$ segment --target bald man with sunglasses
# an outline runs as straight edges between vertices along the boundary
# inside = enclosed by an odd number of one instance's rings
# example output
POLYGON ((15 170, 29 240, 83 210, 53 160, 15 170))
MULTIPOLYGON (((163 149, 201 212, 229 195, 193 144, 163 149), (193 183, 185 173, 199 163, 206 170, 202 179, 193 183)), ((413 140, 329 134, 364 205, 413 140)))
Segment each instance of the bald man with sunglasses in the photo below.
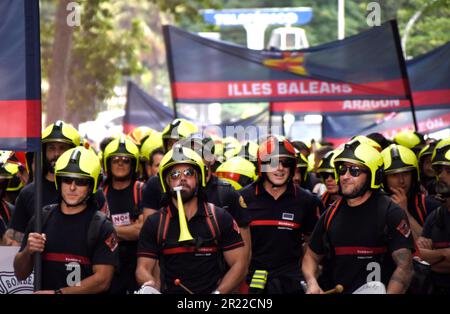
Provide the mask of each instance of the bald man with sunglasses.
POLYGON ((405 212, 384 193, 380 189, 383 177, 383 159, 380 153, 374 148, 357 140, 353 140, 345 145, 344 149, 334 159, 340 192, 342 199, 331 205, 319 220, 313 232, 303 261, 302 268, 308 287, 307 293, 318 294, 339 284, 344 287, 344 293, 352 293, 360 287, 373 281, 381 282, 385 285, 387 293, 405 293, 409 286, 413 275, 412 256, 414 245, 411 229, 405 212), (317 280, 320 263, 325 256, 329 262, 326 266, 331 268, 331 281, 329 287, 320 287, 317 280))

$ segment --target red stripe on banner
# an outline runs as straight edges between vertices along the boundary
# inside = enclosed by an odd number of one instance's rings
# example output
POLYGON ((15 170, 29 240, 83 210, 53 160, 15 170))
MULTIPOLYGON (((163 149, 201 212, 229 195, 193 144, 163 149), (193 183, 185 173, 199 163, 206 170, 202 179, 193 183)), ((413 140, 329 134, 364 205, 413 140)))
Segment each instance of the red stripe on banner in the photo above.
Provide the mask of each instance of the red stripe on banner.
MULTIPOLYGON (((326 113, 361 112, 369 112, 385 110, 388 111, 403 109, 410 110, 410 102, 407 100, 394 99, 386 100, 358 100, 319 101, 278 102, 272 102, 272 108, 273 112, 322 112, 326 113)), ((419 109, 426 109, 427 106, 439 107, 439 105, 450 106, 450 89, 448 90, 440 90, 413 92, 414 106, 419 109)))
POLYGON ((441 90, 419 91, 414 92, 412 93, 414 102, 414 106, 419 106, 419 107, 423 106, 436 105, 449 105, 450 103, 450 89, 443 89, 441 90))
MULTIPOLYGON (((443 129, 450 126, 450 112, 449 114, 441 115, 436 117, 430 118, 424 120, 420 120, 417 122, 418 126, 418 131, 424 133, 429 133, 443 129)), ((411 122, 410 124, 402 125, 395 128, 390 129, 383 131, 378 131, 387 138, 392 138, 399 132, 405 130, 414 130, 414 126, 411 122)), ((351 139, 349 138, 339 138, 325 137, 324 140, 333 144, 334 147, 337 147, 343 143, 345 143, 351 139)))
POLYGON ((404 80, 395 80, 357 84, 330 82, 311 80, 289 80, 267 81, 241 81, 219 82, 178 82, 172 83, 172 89, 175 100, 184 99, 200 100, 215 99, 236 99, 259 98, 263 99, 274 98, 291 98, 295 97, 300 98, 320 98, 336 96, 343 97, 347 96, 368 95, 377 95, 395 97, 405 97, 405 87, 404 80))
POLYGON ((364 112, 383 111, 389 111, 401 109, 409 109, 410 107, 409 101, 405 100, 392 99, 390 100, 361 100, 357 100, 331 101, 313 101, 291 102, 273 102, 272 104, 273 112, 315 112, 332 113, 355 112, 364 112))
POLYGON ((300 224, 288 221, 280 220, 257 220, 253 221, 248 225, 253 226, 270 226, 287 227, 291 228, 296 229, 300 228, 300 224))
POLYGON ((365 255, 382 254, 387 252, 387 247, 383 246, 385 247, 335 247, 335 254, 338 255, 365 255))
POLYGON ((85 265, 90 265, 91 263, 89 259, 89 258, 82 256, 70 254, 56 253, 44 253, 42 256, 43 260, 49 261, 60 262, 66 262, 64 263, 71 262, 76 262, 85 265))
POLYGON ((450 246, 450 242, 433 242, 433 248, 437 249, 442 248, 440 249, 445 248, 449 248, 450 246))
POLYGON ((191 253, 212 253, 217 252, 217 248, 215 247, 201 247, 197 249, 194 247, 176 247, 178 248, 165 249, 163 250, 163 254, 168 255, 174 254, 191 253))
POLYGON ((0 116, 2 117, 2 121, 9 121, 9 123, 0 124, 0 138, 29 138, 36 137, 40 138, 41 134, 41 104, 40 100, 0 100, 0 116))

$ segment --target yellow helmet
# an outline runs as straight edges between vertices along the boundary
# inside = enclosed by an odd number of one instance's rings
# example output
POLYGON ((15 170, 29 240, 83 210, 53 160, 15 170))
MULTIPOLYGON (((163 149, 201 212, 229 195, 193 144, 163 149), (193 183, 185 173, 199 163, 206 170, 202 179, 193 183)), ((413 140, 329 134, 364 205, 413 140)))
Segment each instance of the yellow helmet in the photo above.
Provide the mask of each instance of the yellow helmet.
POLYGON ((256 142, 250 141, 246 141, 245 143, 241 145, 241 149, 238 155, 243 157, 248 160, 253 161, 257 161, 257 155, 259 146, 256 142))
POLYGON ((223 138, 220 137, 216 135, 210 135, 210 136, 214 142, 214 155, 216 156, 216 160, 220 162, 224 161, 223 160, 224 152, 224 147, 223 138))
POLYGON ((236 156, 229 159, 219 166, 216 170, 216 175, 220 178, 228 182, 237 190, 239 190, 244 187, 250 184, 257 179, 256 173, 256 168, 254 164, 248 160, 240 156, 236 156))
POLYGON ((343 150, 336 156, 334 160, 335 170, 335 176, 337 181, 339 181, 339 177, 337 174, 337 170, 342 163, 347 162, 356 164, 364 166, 369 169, 370 173, 370 188, 375 189, 379 189, 381 186, 383 178, 383 159, 380 153, 373 147, 356 139, 349 142, 345 144, 343 150))
POLYGON ((77 130, 72 126, 60 120, 50 125, 42 131, 42 143, 55 142, 60 142, 69 144, 75 147, 80 145, 81 139, 79 134, 77 130))
POLYGON ((450 138, 446 138, 441 140, 437 143, 432 155, 432 165, 433 167, 441 165, 450 166, 450 138))
POLYGON ((15 192, 21 190, 24 186, 24 184, 18 175, 20 170, 18 164, 8 162, 4 164, 3 164, 0 169, 0 179, 8 179, 9 181, 7 186, 6 191, 11 192, 15 192))
POLYGON ((295 153, 296 159, 296 168, 299 168, 300 170, 301 175, 302 179, 302 182, 305 182, 307 176, 309 164, 308 158, 303 155, 299 150, 295 149, 296 155, 295 153))
POLYGON ((350 140, 358 140, 359 142, 367 144, 373 147, 378 151, 381 152, 382 150, 382 148, 380 144, 372 139, 368 137, 361 135, 357 135, 359 136, 355 136, 350 140))
POLYGON ((177 140, 186 138, 193 133, 198 132, 198 127, 193 123, 185 119, 177 118, 167 125, 162 132, 163 147, 166 152, 168 151, 167 140, 171 139, 175 139, 177 140))
POLYGON ((134 143, 134 142, 122 135, 121 137, 112 141, 107 145, 103 154, 103 163, 105 172, 108 172, 110 170, 109 167, 111 157, 116 156, 123 156, 130 157, 132 161, 131 169, 137 172, 139 166, 138 162, 139 158, 139 151, 138 147, 134 143))
POLYGON ((224 153, 225 159, 228 159, 238 155, 241 150, 242 146, 240 142, 234 137, 230 136, 229 136, 223 139, 224 150, 224 153))
POLYGON ((317 173, 330 173, 334 174, 335 172, 335 168, 334 161, 336 156, 341 152, 342 152, 342 149, 335 149, 325 154, 323 158, 319 163, 317 169, 317 173))
POLYGON ((148 127, 144 126, 138 126, 128 133, 127 136, 130 140, 131 139, 139 148, 143 143, 154 131, 154 130, 148 127))
POLYGON ((416 153, 420 153, 419 152, 423 147, 425 145, 425 141, 423 135, 417 132, 416 132, 409 130, 405 130, 407 131, 402 131, 397 133, 394 137, 393 140, 395 143, 411 149, 412 150, 416 153))
POLYGON ((141 146, 140 151, 140 155, 143 159, 148 160, 150 160, 153 152, 154 151, 159 148, 163 147, 162 135, 160 132, 154 131, 150 136, 145 139, 141 146))
POLYGON ((8 179, 8 180, 12 179, 15 174, 19 172, 19 166, 16 164, 5 162, 7 163, 0 163, 0 179, 8 179))
POLYGON ((70 149, 63 153, 58 159, 55 166, 55 183, 57 191, 60 184, 61 177, 88 178, 92 180, 92 194, 96 193, 98 186, 101 169, 100 162, 96 154, 90 150, 80 146, 70 149))
POLYGON ((382 151, 382 155, 384 163, 384 174, 387 175, 397 173, 413 171, 416 176, 415 181, 420 180, 418 168, 418 161, 416 156, 413 151, 407 148, 396 144, 392 144, 382 151))
POLYGON ((173 166, 179 164, 190 164, 194 166, 199 171, 200 175, 200 183, 203 188, 206 186, 205 167, 202 158, 193 150, 189 148, 183 146, 177 143, 170 151, 165 154, 160 163, 159 171, 159 175, 162 188, 163 192, 167 192, 168 188, 167 190, 165 179, 168 170, 173 166))

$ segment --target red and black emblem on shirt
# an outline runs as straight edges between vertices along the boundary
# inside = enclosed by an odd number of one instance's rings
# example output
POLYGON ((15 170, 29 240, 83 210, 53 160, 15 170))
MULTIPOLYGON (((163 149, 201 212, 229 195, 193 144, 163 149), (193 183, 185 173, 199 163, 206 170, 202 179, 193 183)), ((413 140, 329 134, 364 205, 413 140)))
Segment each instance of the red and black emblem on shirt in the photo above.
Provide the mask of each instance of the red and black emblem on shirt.
POLYGON ((407 221, 403 219, 402 219, 396 229, 405 237, 407 238, 411 234, 411 230, 409 225, 407 221))
POLYGON ((118 245, 118 242, 116 234, 114 232, 112 233, 111 233, 109 237, 105 240, 105 244, 110 248, 111 252, 114 252, 118 245))

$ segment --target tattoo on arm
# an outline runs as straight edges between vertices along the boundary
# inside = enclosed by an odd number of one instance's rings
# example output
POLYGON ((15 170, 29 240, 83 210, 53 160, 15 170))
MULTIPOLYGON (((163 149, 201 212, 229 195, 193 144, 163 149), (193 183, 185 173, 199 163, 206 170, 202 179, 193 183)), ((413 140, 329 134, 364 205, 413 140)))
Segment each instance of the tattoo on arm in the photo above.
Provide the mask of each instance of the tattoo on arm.
POLYGON ((10 239, 18 242, 21 243, 23 239, 24 235, 24 233, 12 229, 8 229, 5 233, 5 237, 9 238, 10 239))
POLYGON ((402 285, 404 292, 408 288, 411 282, 414 272, 412 261, 412 255, 410 250, 405 248, 397 250, 392 253, 392 256, 397 266, 389 281, 394 281, 402 285))

